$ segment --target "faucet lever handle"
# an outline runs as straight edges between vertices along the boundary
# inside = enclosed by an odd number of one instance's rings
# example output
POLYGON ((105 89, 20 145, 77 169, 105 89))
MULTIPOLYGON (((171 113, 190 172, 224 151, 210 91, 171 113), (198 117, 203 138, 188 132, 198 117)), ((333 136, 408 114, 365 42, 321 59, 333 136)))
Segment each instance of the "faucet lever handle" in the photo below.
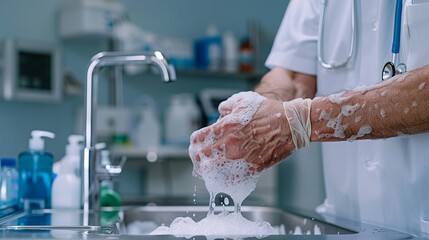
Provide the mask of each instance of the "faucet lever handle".
POLYGON ((122 171, 123 167, 125 164, 127 160, 127 158, 126 156, 122 156, 119 165, 114 165, 110 164, 105 166, 106 169, 109 175, 113 176, 115 175, 119 175, 122 171))
POLYGON ((127 160, 127 156, 123 155, 125 156, 121 156, 121 160, 119 165, 122 169, 125 164, 127 160))

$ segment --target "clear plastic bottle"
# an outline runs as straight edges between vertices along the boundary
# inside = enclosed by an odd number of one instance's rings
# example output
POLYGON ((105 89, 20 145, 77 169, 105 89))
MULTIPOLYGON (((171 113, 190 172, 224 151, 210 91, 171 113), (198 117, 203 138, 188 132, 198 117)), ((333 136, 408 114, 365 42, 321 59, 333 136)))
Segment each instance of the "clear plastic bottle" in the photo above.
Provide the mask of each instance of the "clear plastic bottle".
POLYGON ((70 135, 68 139, 69 144, 66 147, 66 154, 59 163, 61 163, 58 175, 55 179, 52 186, 52 208, 73 209, 79 209, 81 201, 81 188, 80 171, 80 163, 83 146, 81 143, 85 138, 81 135, 70 135), (65 188, 68 191, 64 191, 65 188))
POLYGON ((0 202, 2 207, 9 206, 17 204, 18 196, 18 173, 16 167, 16 158, 0 158, 1 171, 1 175, 0 194, 0 202))
POLYGON ((184 93, 182 94, 178 94, 171 97, 170 105, 167 110, 165 122, 165 140, 166 144, 171 145, 185 146, 189 144, 191 134, 196 130, 200 128, 201 124, 201 114, 199 108, 191 94, 184 93))
MULTIPOLYGON (((81 156, 83 148, 83 144, 81 143, 85 138, 81 135, 70 135, 68 138, 68 144, 66 147, 66 152, 64 157, 60 161, 56 162, 57 166, 57 172, 58 174, 52 185, 52 209, 62 209, 59 211, 52 211, 51 216, 51 221, 52 225, 63 226, 76 226, 81 224, 81 214, 79 210, 81 205, 81 192, 80 167, 81 156)), ((78 238, 76 234, 67 233, 61 230, 51 230, 50 234, 56 238, 78 238)))
POLYGON ((206 36, 206 40, 207 48, 208 60, 209 64, 208 65, 208 69, 212 71, 218 71, 221 69, 222 53, 222 44, 221 42, 222 40, 218 30, 216 26, 212 25, 211 25, 207 27, 206 36))
POLYGON ((238 66, 239 46, 238 42, 236 39, 234 35, 231 31, 228 31, 224 33, 222 41, 223 49, 223 67, 226 72, 237 72, 238 70, 238 66))
POLYGON ((19 207, 23 209, 36 209, 51 208, 51 190, 53 179, 53 174, 52 170, 54 158, 51 153, 44 151, 44 141, 42 137, 54 138, 55 136, 53 133, 44 131, 35 130, 31 132, 32 137, 29 141, 29 150, 19 154, 18 159, 19 187, 19 207))
POLYGON ((147 149, 150 148, 154 148, 158 147, 161 143, 161 130, 160 121, 158 115, 158 110, 156 104, 154 100, 151 96, 147 95, 142 95, 139 99, 133 112, 133 122, 131 133, 130 133, 133 144, 136 147, 147 149))

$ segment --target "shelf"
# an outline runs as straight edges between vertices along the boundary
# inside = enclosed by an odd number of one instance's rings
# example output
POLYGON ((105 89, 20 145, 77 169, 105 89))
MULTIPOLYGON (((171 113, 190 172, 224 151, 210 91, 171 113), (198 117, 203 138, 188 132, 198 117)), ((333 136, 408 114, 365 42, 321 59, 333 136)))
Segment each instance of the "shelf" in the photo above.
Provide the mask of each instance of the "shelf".
POLYGON ((233 72, 216 71, 204 70, 197 70, 199 69, 191 70, 182 70, 178 69, 177 72, 178 77, 183 76, 199 77, 224 78, 229 78, 227 79, 233 78, 251 80, 258 80, 266 73, 264 72, 253 72, 249 73, 233 72))
POLYGON ((125 156, 130 159, 143 159, 152 162, 162 159, 189 159, 188 147, 166 146, 160 146, 160 147, 149 149, 134 147, 114 147, 111 152, 113 156, 117 157, 121 156, 125 156))

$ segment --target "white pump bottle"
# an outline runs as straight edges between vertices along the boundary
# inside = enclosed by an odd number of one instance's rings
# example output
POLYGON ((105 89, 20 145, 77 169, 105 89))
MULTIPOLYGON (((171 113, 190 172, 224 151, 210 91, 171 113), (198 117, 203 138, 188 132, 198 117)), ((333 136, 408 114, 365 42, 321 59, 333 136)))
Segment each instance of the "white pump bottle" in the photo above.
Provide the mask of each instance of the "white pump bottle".
POLYGON ((80 208, 81 202, 81 181, 79 175, 80 171, 80 167, 81 155, 83 147, 82 142, 85 138, 81 135, 70 135, 68 139, 69 143, 66 147, 66 154, 60 162, 60 167, 58 170, 58 175, 54 181, 52 189, 52 208, 61 208, 76 209, 80 208), (65 191, 63 190, 68 189, 65 191))

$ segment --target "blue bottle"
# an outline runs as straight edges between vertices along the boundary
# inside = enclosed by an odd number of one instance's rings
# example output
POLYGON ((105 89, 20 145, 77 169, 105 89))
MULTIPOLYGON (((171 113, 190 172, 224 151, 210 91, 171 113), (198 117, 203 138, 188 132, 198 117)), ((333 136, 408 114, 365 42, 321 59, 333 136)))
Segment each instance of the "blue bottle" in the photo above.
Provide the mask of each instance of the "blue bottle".
POLYGON ((54 160, 52 154, 44 151, 44 141, 42 137, 54 138, 55 136, 53 133, 44 131, 35 130, 31 132, 32 137, 29 141, 29 150, 19 154, 18 159, 19 187, 19 207, 24 210, 31 209, 38 209, 51 208, 51 192, 53 177, 52 169, 54 160))

